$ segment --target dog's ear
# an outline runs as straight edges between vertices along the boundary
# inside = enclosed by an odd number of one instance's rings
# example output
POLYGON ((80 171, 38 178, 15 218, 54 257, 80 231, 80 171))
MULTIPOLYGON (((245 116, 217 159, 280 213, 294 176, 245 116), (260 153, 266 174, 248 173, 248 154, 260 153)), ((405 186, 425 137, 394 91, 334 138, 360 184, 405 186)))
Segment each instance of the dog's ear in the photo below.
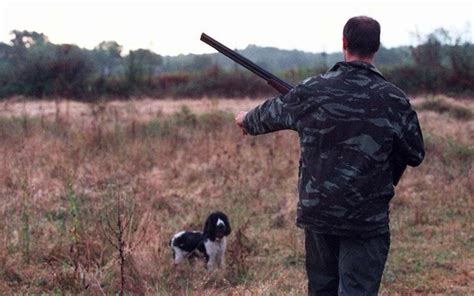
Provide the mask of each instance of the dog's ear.
POLYGON ((203 233, 204 238, 208 238, 212 240, 213 242, 216 238, 216 230, 215 223, 216 223, 214 215, 211 214, 207 219, 205 225, 203 233))
POLYGON ((226 226, 226 228, 225 235, 229 235, 231 232, 231 227, 228 217, 225 215, 223 215, 223 219, 226 226))

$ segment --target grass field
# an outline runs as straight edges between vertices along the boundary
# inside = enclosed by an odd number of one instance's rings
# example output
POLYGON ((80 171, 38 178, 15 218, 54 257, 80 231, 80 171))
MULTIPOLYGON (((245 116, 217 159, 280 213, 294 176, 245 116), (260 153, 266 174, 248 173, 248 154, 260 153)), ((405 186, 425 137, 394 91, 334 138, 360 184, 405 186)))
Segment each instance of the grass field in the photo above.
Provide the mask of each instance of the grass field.
MULTIPOLYGON (((122 287, 128 294, 185 295, 304 295, 306 291, 303 234, 295 225, 297 167, 299 151, 297 135, 287 131, 256 137, 243 136, 233 123, 233 112, 256 105, 260 101, 244 100, 154 101, 150 100, 86 104, 64 101, 48 102, 29 102, 19 98, 0 103, 0 294, 107 294, 118 293, 122 287), (227 267, 224 272, 205 275, 200 264, 192 268, 186 264, 174 268, 168 242, 172 234, 183 229, 201 229, 207 215, 216 208, 229 214, 233 228, 228 247, 227 267)), ((381 295, 443 294, 452 295, 474 295, 474 287, 474 106, 474 100, 460 101, 445 97, 429 97, 412 100, 418 112, 424 134, 427 156, 420 168, 408 169, 396 191, 391 207, 392 244, 381 288, 381 295)))

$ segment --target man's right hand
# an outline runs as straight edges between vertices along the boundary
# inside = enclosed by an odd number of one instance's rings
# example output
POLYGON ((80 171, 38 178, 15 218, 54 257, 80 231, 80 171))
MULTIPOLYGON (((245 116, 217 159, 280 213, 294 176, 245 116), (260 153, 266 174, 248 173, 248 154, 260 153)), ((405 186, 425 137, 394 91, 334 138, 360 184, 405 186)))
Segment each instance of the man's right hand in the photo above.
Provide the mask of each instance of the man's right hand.
POLYGON ((241 128, 245 136, 247 133, 244 127, 243 122, 247 113, 246 111, 239 111, 235 118, 235 122, 239 128, 241 128))

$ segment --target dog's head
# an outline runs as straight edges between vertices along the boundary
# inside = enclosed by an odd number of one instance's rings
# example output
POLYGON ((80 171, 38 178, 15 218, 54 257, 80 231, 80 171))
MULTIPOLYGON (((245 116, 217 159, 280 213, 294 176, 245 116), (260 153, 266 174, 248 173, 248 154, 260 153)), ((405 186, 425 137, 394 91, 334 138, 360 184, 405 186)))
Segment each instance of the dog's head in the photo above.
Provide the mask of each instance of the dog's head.
POLYGON ((231 232, 231 228, 228 217, 224 213, 220 212, 212 212, 208 217, 206 221, 203 234, 205 238, 209 238, 212 241, 219 240, 226 236, 228 236, 231 232))

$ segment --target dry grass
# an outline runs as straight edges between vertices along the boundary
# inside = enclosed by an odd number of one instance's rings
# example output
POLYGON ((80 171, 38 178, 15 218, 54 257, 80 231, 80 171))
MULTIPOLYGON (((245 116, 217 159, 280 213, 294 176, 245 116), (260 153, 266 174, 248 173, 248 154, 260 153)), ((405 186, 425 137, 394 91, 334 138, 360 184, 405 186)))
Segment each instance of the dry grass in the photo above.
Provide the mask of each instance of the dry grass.
MULTIPOLYGON (((258 101, 206 100, 117 102, 89 105, 70 102, 25 102, 18 99, 0 104, 0 294, 19 293, 59 293, 110 294, 120 291, 120 258, 114 243, 113 225, 120 216, 127 224, 123 235, 125 291, 135 294, 183 295, 304 295, 306 287, 303 233, 294 226, 298 152, 297 135, 288 131, 254 138, 242 136, 234 126, 231 113, 255 105, 258 101), (186 265, 173 268, 167 243, 173 233, 182 229, 200 229, 207 214, 214 209, 222 210, 230 216, 234 231, 230 239, 226 272, 206 276, 186 265)), ((474 120, 449 111, 449 106, 466 108, 472 113, 474 104, 467 101, 460 103, 448 98, 441 98, 448 111, 426 108, 426 99, 415 99, 427 144, 427 159, 419 168, 407 171, 392 202, 392 246, 380 294, 473 294, 474 266, 473 196, 474 120)))

